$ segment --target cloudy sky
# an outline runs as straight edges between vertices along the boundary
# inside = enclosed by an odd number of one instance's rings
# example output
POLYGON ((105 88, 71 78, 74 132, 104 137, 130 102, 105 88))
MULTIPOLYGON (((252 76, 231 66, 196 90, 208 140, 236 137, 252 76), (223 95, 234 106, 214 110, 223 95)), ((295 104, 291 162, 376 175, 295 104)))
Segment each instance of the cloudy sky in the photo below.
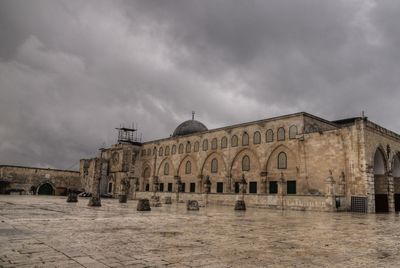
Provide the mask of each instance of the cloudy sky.
POLYGON ((72 0, 0 0, 0 164, 12 164, 62 168, 77 168, 78 159, 93 156, 103 143, 110 145, 116 141, 115 127, 137 123, 144 140, 168 137, 179 123, 190 118, 192 109, 196 111, 196 118, 211 128, 291 113, 305 111, 331 120, 357 116, 364 110, 369 119, 400 133, 400 1, 338 0, 257 0, 200 0, 84 1, 72 0))

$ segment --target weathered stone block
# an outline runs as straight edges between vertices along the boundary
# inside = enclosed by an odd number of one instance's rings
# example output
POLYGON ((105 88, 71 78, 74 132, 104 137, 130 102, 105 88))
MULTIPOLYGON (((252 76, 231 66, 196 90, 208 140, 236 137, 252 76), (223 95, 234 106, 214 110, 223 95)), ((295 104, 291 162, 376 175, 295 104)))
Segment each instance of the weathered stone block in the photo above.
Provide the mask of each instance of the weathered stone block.
POLYGON ((167 204, 172 204, 172 198, 170 196, 166 196, 168 197, 165 197, 164 203, 167 204))
POLYGON ((89 201, 88 206, 96 207, 100 207, 101 206, 101 202, 100 197, 97 197, 94 196, 90 197, 89 201))
POLYGON ((236 200, 235 206, 234 210, 246 210, 246 208, 245 201, 243 200, 236 200))
POLYGON ((67 201, 69 203, 73 203, 78 202, 78 197, 77 193, 73 192, 71 192, 68 194, 67 201))
POLYGON ((199 205, 197 200, 188 200, 187 203, 187 210, 194 211, 195 211, 199 210, 199 205))
POLYGON ((119 195, 119 203, 127 203, 127 195, 119 195))
POLYGON ((151 211, 151 209, 149 199, 139 199, 138 202, 137 207, 137 211, 151 211))
POLYGON ((150 206, 153 207, 161 207, 162 205, 160 201, 160 197, 158 196, 152 196, 150 202, 150 206))

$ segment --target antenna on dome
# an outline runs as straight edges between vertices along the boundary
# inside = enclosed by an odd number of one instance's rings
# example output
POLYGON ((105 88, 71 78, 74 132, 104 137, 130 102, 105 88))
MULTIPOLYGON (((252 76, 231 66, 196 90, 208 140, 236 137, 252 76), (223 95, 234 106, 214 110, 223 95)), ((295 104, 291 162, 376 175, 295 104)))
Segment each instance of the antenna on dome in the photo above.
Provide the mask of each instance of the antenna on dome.
POLYGON ((195 115, 195 111, 192 111, 192 120, 194 120, 195 115))

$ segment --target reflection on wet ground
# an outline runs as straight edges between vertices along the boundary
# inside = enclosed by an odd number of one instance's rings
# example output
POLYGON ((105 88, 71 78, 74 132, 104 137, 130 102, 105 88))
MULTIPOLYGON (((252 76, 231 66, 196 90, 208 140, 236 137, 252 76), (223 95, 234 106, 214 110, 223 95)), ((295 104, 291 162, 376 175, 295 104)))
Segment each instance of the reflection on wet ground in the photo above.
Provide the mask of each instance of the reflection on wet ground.
POLYGON ((119 204, 117 199, 103 199, 101 208, 87 207, 88 198, 80 198, 78 203, 66 203, 66 197, 12 196, 4 196, 0 197, 0 267, 31 267, 36 266, 57 267, 201 267, 303 267, 400 267, 400 219, 398 215, 384 214, 321 213, 317 212, 283 211, 251 208, 244 212, 235 212, 232 207, 212 206, 195 211, 186 211, 185 204, 164 205, 149 212, 136 212, 136 201, 130 201, 126 204, 119 204))

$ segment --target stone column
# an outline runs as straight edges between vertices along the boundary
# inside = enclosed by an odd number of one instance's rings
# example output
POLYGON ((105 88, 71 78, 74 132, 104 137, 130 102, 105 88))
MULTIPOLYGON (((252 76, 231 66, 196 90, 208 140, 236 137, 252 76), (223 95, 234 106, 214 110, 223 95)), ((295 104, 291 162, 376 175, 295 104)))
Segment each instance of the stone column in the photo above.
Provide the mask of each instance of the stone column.
POLYGON ((332 171, 330 169, 330 174, 326 180, 326 195, 325 193, 326 199, 326 204, 329 209, 333 211, 334 209, 335 211, 335 194, 334 187, 335 181, 332 175, 332 171))
POLYGON ((281 176, 279 180, 278 181, 278 204, 277 204, 279 208, 283 210, 284 208, 284 189, 286 181, 284 180, 283 173, 281 173, 281 176))
POLYGON ((95 168, 93 180, 92 189, 92 197, 90 197, 89 201, 88 206, 98 207, 101 206, 100 193, 100 183, 102 167, 102 160, 97 158, 95 160, 95 168))
POLYGON ((394 189, 394 179, 390 170, 387 174, 388 190, 388 200, 389 212, 395 212, 395 206, 394 189))
POLYGON ((367 196, 368 208, 368 213, 375 213, 375 193, 374 176, 374 172, 373 167, 369 166, 366 170, 365 172, 366 174, 366 178, 367 182, 366 183, 367 187, 366 192, 367 196))
POLYGON ((202 193, 203 191, 203 175, 198 175, 197 179, 198 178, 197 182, 199 183, 197 183, 198 187, 196 188, 196 192, 198 193, 202 193))

